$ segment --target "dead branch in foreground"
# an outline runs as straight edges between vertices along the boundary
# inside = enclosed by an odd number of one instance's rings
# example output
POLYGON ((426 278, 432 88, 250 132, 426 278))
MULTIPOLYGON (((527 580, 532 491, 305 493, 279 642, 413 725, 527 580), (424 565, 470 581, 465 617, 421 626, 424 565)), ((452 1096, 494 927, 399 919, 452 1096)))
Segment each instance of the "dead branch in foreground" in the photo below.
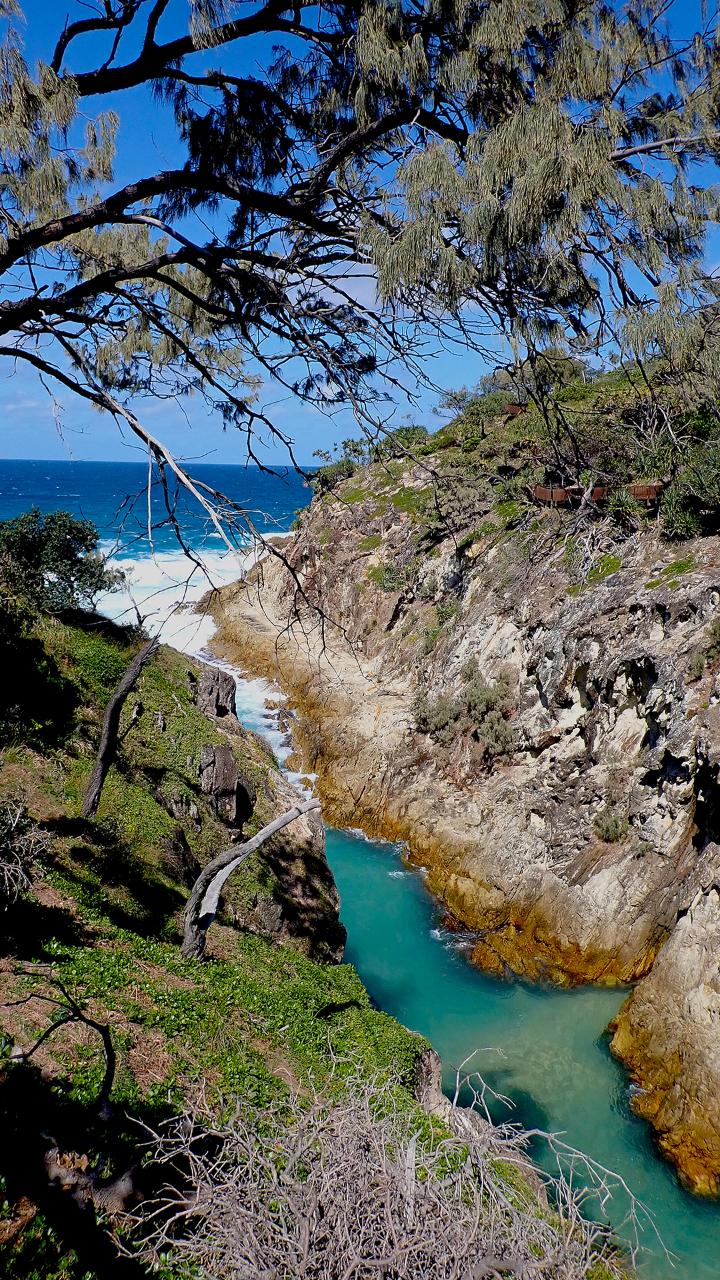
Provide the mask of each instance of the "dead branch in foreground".
POLYGON ((106 775, 117 749, 120 718, 123 706, 145 665, 157 650, 159 643, 158 638, 153 638, 145 644, 129 663, 108 704, 104 716, 100 742, 93 770, 83 799, 82 816, 87 819, 94 816, 98 807, 106 775))
MULTIPOLYGON (((153 1263, 169 1259, 185 1273, 205 1279, 230 1276, 239 1280, 489 1280, 512 1277, 528 1280, 588 1280, 592 1275, 621 1280, 625 1261, 605 1227, 582 1216, 580 1195, 562 1176, 552 1184, 552 1208, 545 1200, 538 1173, 525 1152, 526 1141, 514 1126, 493 1127, 478 1113, 449 1104, 460 1125, 430 1127, 427 1116, 407 1108, 407 1095, 384 1076, 369 1080, 353 1067, 344 1088, 330 1099, 316 1089, 260 1109, 239 1107, 231 1121, 218 1128, 205 1102, 152 1135, 150 1165, 166 1172, 163 1193, 141 1205, 133 1221, 143 1260, 153 1263)), ((607 1189, 613 1176, 606 1172, 601 1184, 607 1189)))
POLYGON ((56 994, 52 995, 36 990, 24 997, 6 1003, 5 1008, 18 1007, 30 1004, 34 1001, 50 1006, 55 1011, 50 1023, 38 1036, 28 1049, 13 1048, 9 1058, 14 1061, 29 1061, 41 1046, 59 1029, 71 1023, 80 1023, 96 1033, 101 1040, 105 1059, 105 1069, 95 1104, 101 1116, 108 1118, 111 1113, 110 1097, 116 1073, 117 1058, 109 1024, 99 1022, 90 1016, 60 978, 53 974, 48 966, 38 965, 22 966, 16 971, 31 978, 45 981, 56 994))
POLYGON ((29 819, 24 806, 18 801, 8 799, 0 802, 0 911, 12 906, 31 888, 37 860, 49 849, 50 836, 29 819))
POLYGON ((185 913, 182 953, 185 958, 201 958, 204 954, 207 931, 215 918, 222 889, 227 880, 237 867, 276 833, 302 815, 321 809, 319 800, 311 799, 285 812, 264 827, 254 836, 242 844, 232 846, 218 855, 207 864, 196 881, 189 897, 185 913))

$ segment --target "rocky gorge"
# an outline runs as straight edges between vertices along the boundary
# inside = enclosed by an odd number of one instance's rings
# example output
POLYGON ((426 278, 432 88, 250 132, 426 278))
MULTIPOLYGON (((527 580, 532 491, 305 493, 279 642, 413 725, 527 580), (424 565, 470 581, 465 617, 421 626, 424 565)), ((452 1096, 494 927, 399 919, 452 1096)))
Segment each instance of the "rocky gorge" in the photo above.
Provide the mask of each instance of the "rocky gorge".
POLYGON ((636 1110, 649 1119, 687 1187, 709 1195, 720 1190, 718 990, 720 707, 717 683, 720 538, 704 537, 673 547, 650 521, 619 539, 600 521, 580 552, 556 510, 522 523, 517 503, 497 502, 462 536, 427 531, 433 488, 430 462, 409 459, 374 464, 315 498, 290 540, 274 548, 244 583, 227 588, 212 600, 216 651, 247 670, 279 680, 295 714, 294 737, 304 768, 317 774, 326 820, 406 842, 409 858, 427 868, 427 885, 445 906, 448 922, 473 932, 472 961, 489 971, 556 983, 637 984, 617 1018, 612 1047, 632 1074, 636 1110))

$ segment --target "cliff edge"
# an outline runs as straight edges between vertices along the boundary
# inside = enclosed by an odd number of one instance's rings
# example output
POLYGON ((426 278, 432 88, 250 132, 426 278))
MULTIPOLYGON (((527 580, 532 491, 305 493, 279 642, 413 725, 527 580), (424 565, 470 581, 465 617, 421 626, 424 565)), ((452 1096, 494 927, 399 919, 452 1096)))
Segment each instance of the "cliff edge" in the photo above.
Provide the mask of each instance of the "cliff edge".
MULTIPOLYGON (((651 519, 623 535, 602 519, 578 536, 563 513, 502 499, 470 513, 471 525, 447 533, 435 517, 439 442, 431 456, 374 463, 316 496, 291 539, 259 566, 247 582, 223 590, 211 606, 219 626, 216 649, 248 669, 280 680, 297 717, 295 738, 306 768, 315 772, 328 819, 407 843, 410 857, 428 868, 428 884, 455 920, 474 934, 473 960, 489 971, 563 983, 628 983, 644 978, 698 895, 706 894, 720 876, 718 610, 720 599, 720 539, 706 536, 678 546, 663 540, 651 519)), ((705 1191, 720 1168, 720 1145, 713 1139, 705 1149, 703 1174, 685 1170, 691 1186, 705 1191)), ((675 1136, 663 1146, 682 1167, 683 1124, 679 1112, 675 1136)), ((679 1061, 672 1087, 693 1092, 693 1077, 679 1061)), ((720 1049, 705 1063, 710 1078, 720 1086, 720 1049)), ((693 1014, 688 1008, 685 1035, 693 1041, 693 1014)), ((637 1061, 632 1070, 642 1083, 646 1068, 637 1061)))

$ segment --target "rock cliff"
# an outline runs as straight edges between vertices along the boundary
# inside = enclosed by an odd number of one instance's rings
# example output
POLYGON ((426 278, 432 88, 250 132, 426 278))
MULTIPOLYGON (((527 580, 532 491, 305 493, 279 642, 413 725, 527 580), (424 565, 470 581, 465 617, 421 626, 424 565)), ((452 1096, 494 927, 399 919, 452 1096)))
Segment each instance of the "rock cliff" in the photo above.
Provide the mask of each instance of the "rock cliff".
POLYGON ((676 1164, 684 1182, 693 1190, 714 1196, 720 1192, 720 1078, 718 1044, 720 1040, 720 895, 715 887, 704 894, 700 892, 659 953, 652 970, 629 997, 614 1024, 613 1051, 623 1060, 639 1087, 633 1096, 636 1111, 651 1121, 658 1135, 660 1147, 676 1164))
MULTIPOLYGON (((475 934, 473 959, 489 971, 570 984, 587 981, 624 984, 644 977, 692 903, 720 880, 720 730, 717 675, 720 540, 709 536, 673 549, 651 526, 620 539, 602 522, 583 541, 551 510, 517 524, 515 503, 499 503, 464 537, 428 530, 428 467, 418 462, 369 468, 313 502, 281 556, 267 558, 247 583, 226 589, 215 602, 218 651, 281 682, 297 715, 296 739, 307 768, 317 772, 326 818, 408 843, 409 855, 428 868, 428 885, 458 922, 475 934)), ((684 1126, 663 1147, 678 1161, 684 1126)), ((693 1081, 680 1068, 674 1087, 693 1093, 693 1081)), ((687 1174, 694 1186, 706 1190, 703 1177, 687 1174)), ((688 1007, 686 1035, 693 1036, 692 1011, 688 1007)))

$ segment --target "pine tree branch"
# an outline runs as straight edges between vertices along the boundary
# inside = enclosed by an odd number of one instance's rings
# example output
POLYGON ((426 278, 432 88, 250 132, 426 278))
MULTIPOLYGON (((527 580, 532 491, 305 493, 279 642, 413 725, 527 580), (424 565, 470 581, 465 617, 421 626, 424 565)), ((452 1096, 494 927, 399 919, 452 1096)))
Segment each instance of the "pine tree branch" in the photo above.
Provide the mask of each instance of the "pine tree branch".
POLYGON ((246 209, 272 216, 284 217, 320 234, 342 234, 343 228, 331 219, 315 215, 303 202, 290 197, 234 182, 228 176, 185 170, 167 170, 126 185, 104 199, 77 211, 24 231, 18 236, 9 239, 5 251, 0 256, 0 275, 24 257, 41 248, 56 244, 78 233, 122 220, 127 209, 141 201, 189 192, 210 197, 224 196, 246 209))
MULTIPOLYGON (((140 54, 129 63, 117 67, 105 66, 90 72, 78 73, 72 78, 81 97, 105 94, 133 87, 162 76, 164 72, 186 56, 235 42, 242 38, 259 34, 283 33, 315 41, 325 47, 340 43, 344 37, 339 33, 324 32, 303 25, 300 21, 300 10, 315 8, 315 0, 296 0, 293 19, 283 18, 288 11, 287 0, 268 0, 255 13, 222 24, 212 29, 201 45, 191 33, 159 45, 151 38, 143 43, 140 54)), ((69 41, 65 42, 62 55, 67 51, 69 41)))
POLYGON ((612 162, 624 161, 637 155, 648 154, 668 147, 683 150, 720 141, 720 133, 706 135, 684 136, 678 135, 614 150, 609 157, 612 162))

